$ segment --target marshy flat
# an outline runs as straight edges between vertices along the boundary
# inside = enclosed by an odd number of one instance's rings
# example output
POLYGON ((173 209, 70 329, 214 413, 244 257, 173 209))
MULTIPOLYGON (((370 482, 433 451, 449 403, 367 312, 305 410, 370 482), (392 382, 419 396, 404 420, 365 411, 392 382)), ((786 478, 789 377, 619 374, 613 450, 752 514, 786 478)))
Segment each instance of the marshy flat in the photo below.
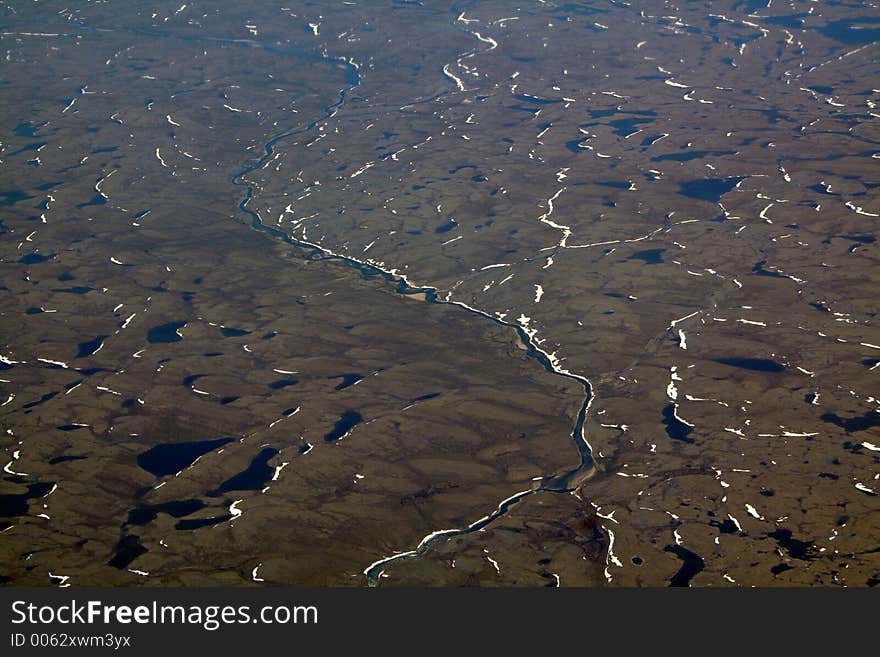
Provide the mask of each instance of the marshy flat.
POLYGON ((0 582, 14 586, 876 586, 880 581, 880 331, 877 327, 880 196, 880 24, 874 2, 700 2, 284 2, 18 3, 0 0, 0 422, 0 582))

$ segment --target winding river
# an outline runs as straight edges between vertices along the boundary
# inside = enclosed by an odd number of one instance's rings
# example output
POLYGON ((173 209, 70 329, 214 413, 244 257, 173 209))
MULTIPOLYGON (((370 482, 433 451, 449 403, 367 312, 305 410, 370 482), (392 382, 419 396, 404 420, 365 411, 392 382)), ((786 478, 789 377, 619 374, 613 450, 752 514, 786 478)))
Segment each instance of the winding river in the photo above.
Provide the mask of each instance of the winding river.
POLYGON ((321 245, 296 239, 281 230, 264 224, 258 212, 248 207, 254 196, 254 188, 247 180, 247 175, 261 168, 275 155, 275 146, 280 142, 313 130, 322 122, 334 116, 343 107, 350 93, 360 85, 361 77, 357 66, 342 59, 321 56, 275 45, 265 45, 250 41, 230 41, 226 42, 262 47, 279 54, 303 57, 339 66, 344 66, 349 87, 340 91, 338 99, 324 109, 323 114, 303 127, 284 131, 274 136, 264 144, 262 157, 250 161, 231 177, 231 184, 245 189, 244 196, 237 207, 250 218, 252 227, 301 250, 306 259, 318 261, 334 260, 356 269, 366 278, 381 278, 393 285, 395 293, 406 296, 421 295, 426 303, 457 306, 464 311, 515 331, 526 350, 527 356, 536 360, 551 374, 576 381, 583 387, 584 397, 571 434, 580 456, 580 462, 577 467, 560 475, 544 477, 534 487, 517 493, 500 502, 494 512, 463 528, 435 531, 423 538, 415 549, 379 559, 364 570, 368 585, 375 586, 384 570, 394 562, 420 556, 430 549, 437 542, 454 536, 472 533, 484 528, 501 516, 523 498, 539 492, 570 492, 593 473, 594 465, 591 448, 585 437, 583 427, 593 396, 590 382, 584 377, 557 367, 546 352, 538 346, 530 333, 520 325, 505 321, 459 301, 440 299, 436 287, 412 285, 404 275, 343 255, 338 254, 321 245))

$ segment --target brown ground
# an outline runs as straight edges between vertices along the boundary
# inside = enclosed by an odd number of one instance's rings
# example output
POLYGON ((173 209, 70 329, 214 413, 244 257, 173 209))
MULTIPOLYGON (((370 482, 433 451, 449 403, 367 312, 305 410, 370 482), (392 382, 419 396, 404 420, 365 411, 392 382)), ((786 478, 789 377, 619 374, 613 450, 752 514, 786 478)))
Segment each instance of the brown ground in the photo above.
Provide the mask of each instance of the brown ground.
POLYGON ((385 567, 382 585, 875 585, 880 579, 877 281, 879 25, 869 4, 759 8, 755 2, 557 5, 480 2, 470 8, 369 3, 290 10, 212 2, 209 13, 161 1, 147 14, 97 4, 72 11, 50 2, 22 11, 0 3, 3 95, 0 199, 3 339, 0 401, 8 466, 2 483, 0 574, 11 584, 101 584, 274 584, 363 585, 369 563, 414 547, 434 530, 464 527, 494 510, 499 501, 579 462, 570 433, 584 396, 576 382, 547 372, 521 349, 516 332, 460 308, 403 297, 389 282, 255 231, 237 206, 246 189, 230 181, 273 137, 289 131, 265 166, 245 176, 255 195, 247 207, 287 234, 435 288, 439 296, 524 325, 560 368, 590 379, 595 396, 585 426, 598 472, 571 495, 538 491, 482 530, 436 542, 423 554, 385 567), (180 473, 154 477, 136 459, 154 445, 234 437, 180 473), (275 450, 261 472, 278 479, 213 492, 269 447, 275 450), (131 523, 130 511, 193 499, 198 510, 131 523), (323 440, 346 410, 360 413, 364 421, 337 443, 323 440), (150 343, 149 328, 184 321, 179 341, 150 343), (100 351, 76 359, 80 344, 106 335, 100 351), (222 518, 198 529, 174 528, 184 520, 222 518), (350 372, 365 379, 336 391, 350 372), (355 86, 344 61, 359 66, 355 86))

